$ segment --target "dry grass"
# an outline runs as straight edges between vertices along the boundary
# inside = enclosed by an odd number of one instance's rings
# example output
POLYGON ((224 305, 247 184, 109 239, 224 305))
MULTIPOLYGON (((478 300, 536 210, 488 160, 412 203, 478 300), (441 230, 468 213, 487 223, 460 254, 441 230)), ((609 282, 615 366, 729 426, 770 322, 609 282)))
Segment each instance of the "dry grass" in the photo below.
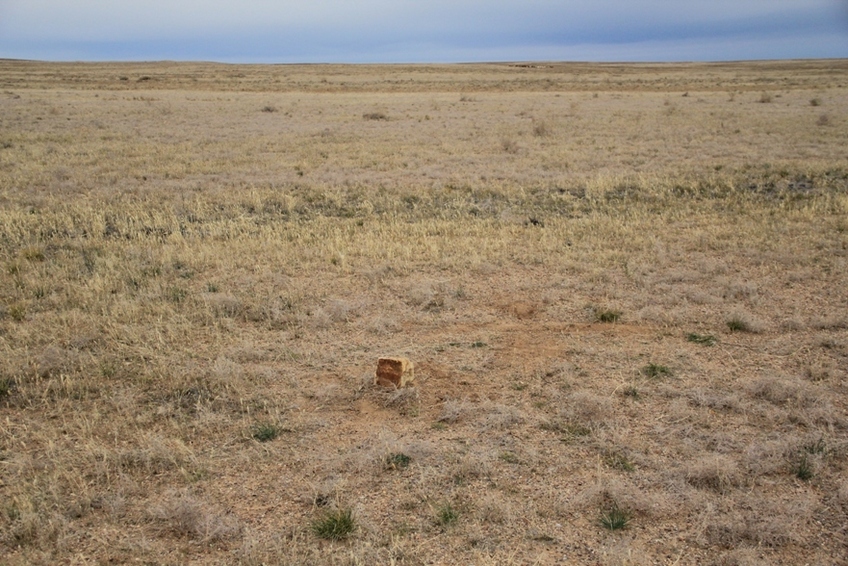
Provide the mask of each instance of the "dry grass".
POLYGON ((848 439, 848 303, 848 194, 846 61, 698 65, 238 66, 195 64, 52 64, 0 61, 0 551, 8 564, 103 563, 379 564, 675 563, 680 564, 841 563, 846 542, 848 439), (391 392, 372 386, 376 358, 401 354, 416 361, 416 386, 391 392), (342 541, 324 540, 314 526, 339 509, 355 521, 342 541), (612 533, 598 523, 614 507, 627 512, 627 529, 612 533))

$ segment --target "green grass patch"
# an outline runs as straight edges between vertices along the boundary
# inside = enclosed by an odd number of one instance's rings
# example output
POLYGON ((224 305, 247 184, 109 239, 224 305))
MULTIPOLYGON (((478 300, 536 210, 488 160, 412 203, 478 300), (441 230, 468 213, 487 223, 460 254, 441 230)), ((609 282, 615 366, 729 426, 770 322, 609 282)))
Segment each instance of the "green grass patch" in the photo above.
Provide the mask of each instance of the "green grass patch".
POLYGON ((712 346, 717 342, 715 336, 709 335, 703 335, 696 333, 689 333, 687 336, 687 341, 698 344, 708 346, 712 346))
POLYGON ((5 377, 0 379, 0 399, 7 397, 11 392, 14 386, 14 382, 12 378, 5 377))
POLYGON ((352 514, 352 510, 348 508, 328 512, 313 522, 311 526, 314 533, 320 537, 329 540, 342 540, 347 538, 352 534, 355 529, 355 521, 352 514))
POLYGON ((630 472, 635 470, 635 467, 631 461, 623 454, 612 452, 614 453, 608 453, 604 458, 604 462, 609 467, 621 471, 630 472))
POLYGON ((728 328, 731 332, 747 332, 751 331, 750 325, 747 321, 742 318, 738 316, 734 316, 729 319, 726 323, 728 328))
POLYGON ((629 525, 630 519, 630 513, 625 510, 620 508, 617 503, 613 502, 611 506, 604 510, 602 510, 599 520, 600 525, 611 531, 623 530, 629 525))
POLYGON ((803 481, 808 481, 813 478, 814 473, 812 465, 809 460, 806 453, 801 455, 797 462, 793 466, 792 471, 797 478, 803 481))
POLYGON ((672 370, 668 367, 663 365, 651 363, 641 368, 641 373, 647 377, 653 379, 657 379, 665 377, 669 377, 673 375, 672 370))
POLYGON ((400 469, 404 469, 408 467, 412 460, 411 456, 401 453, 392 453, 385 457, 385 465, 387 469, 397 470, 400 469))
POLYGON ((617 310, 604 309, 600 309, 596 308, 594 312, 596 322, 607 323, 615 323, 619 321, 622 315, 622 312, 617 310))
POLYGON ((280 428, 272 423, 259 423, 253 426, 251 437, 260 442, 267 442, 273 440, 279 436, 280 432, 280 428))
POLYGON ((459 518, 459 511, 449 503, 445 503, 436 510, 436 520, 439 525, 443 527, 447 527, 455 524, 459 518))

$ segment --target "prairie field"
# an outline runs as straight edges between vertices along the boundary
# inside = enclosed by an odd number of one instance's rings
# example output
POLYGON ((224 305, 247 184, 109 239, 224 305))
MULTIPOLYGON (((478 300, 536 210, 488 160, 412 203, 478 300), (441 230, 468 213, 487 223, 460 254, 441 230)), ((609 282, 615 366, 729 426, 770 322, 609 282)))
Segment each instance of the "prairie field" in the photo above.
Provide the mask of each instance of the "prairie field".
POLYGON ((4 564, 257 564, 694 565, 848 565, 848 60, 746 62, 713 64, 224 65, 208 63, 52 63, 0 60, 0 561, 4 564), (416 377, 411 387, 392 389, 373 384, 377 358, 388 355, 412 359, 416 377))

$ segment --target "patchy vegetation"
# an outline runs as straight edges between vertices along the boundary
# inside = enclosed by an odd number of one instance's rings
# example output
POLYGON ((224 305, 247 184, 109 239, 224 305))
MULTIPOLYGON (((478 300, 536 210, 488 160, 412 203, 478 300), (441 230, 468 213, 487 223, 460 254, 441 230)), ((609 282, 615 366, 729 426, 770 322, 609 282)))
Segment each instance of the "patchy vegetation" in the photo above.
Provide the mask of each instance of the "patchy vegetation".
POLYGON ((104 563, 307 564, 539 563, 832 564, 844 560, 848 514, 848 302, 848 123, 848 63, 838 60, 690 65, 239 66, 202 64, 54 64, 0 60, 0 554, 6 564, 104 563), (415 362, 415 387, 393 390, 372 385, 377 358, 405 355, 415 362))

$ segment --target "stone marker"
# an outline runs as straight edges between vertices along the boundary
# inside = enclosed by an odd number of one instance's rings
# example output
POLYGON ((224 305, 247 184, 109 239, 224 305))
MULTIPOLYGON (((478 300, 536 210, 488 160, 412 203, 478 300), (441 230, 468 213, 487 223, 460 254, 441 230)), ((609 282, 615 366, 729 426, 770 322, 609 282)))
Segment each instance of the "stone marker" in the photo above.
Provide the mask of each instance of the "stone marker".
POLYGON ((391 387, 401 388, 411 383, 414 379, 414 365, 409 359, 405 358, 385 357, 387 358, 379 358, 376 371, 375 384, 391 387))

